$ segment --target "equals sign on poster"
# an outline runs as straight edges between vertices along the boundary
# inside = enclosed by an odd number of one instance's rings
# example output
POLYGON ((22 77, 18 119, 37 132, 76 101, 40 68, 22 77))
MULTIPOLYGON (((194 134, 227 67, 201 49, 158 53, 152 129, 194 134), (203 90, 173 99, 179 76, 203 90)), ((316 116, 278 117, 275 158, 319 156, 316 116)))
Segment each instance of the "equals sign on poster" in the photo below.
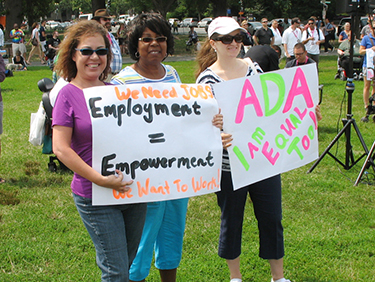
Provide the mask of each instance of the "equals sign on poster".
POLYGON ((154 143, 161 143, 165 142, 164 133, 153 133, 155 134, 150 134, 147 136, 151 139, 150 140, 149 142, 153 144, 154 143))

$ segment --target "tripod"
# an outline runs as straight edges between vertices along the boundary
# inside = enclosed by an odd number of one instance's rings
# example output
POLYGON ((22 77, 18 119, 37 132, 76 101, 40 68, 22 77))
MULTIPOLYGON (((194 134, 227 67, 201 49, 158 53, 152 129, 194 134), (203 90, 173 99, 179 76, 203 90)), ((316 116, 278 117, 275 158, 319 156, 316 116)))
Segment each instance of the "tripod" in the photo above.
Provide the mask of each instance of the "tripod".
MULTIPOLYGON (((324 157, 327 154, 331 156, 334 160, 344 167, 344 169, 348 170, 351 168, 360 160, 366 155, 368 155, 369 152, 363 138, 352 114, 352 95, 354 91, 355 87, 352 78, 348 78, 346 85, 346 91, 348 94, 348 98, 347 113, 346 118, 342 119, 343 127, 318 159, 308 171, 308 173, 311 173, 324 157), (343 134, 345 134, 346 141, 345 164, 341 161, 335 156, 328 151, 333 147, 343 134), (356 161, 353 154, 351 140, 351 129, 352 125, 358 137, 365 152, 356 161)), ((352 61, 352 53, 351 55, 351 63, 352 61)), ((350 70, 351 69, 349 65, 350 70)))

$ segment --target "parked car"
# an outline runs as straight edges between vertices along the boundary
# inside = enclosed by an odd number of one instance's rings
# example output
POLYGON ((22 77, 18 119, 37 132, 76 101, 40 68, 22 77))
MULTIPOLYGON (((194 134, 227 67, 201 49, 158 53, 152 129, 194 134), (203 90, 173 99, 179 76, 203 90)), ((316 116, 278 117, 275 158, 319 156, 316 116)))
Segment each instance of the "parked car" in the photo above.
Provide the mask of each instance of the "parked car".
MULTIPOLYGON (((272 21, 275 20, 279 23, 280 21, 283 22, 284 22, 284 18, 278 18, 274 19, 270 21, 269 20, 268 26, 271 26, 272 25, 272 21)), ((291 20, 292 19, 288 18, 288 24, 291 25, 291 20)))
POLYGON ((180 27, 180 23, 181 24, 179 20, 176 18, 169 18, 169 22, 172 27, 173 27, 174 20, 175 21, 177 21, 177 26, 180 27))
POLYGON ((71 22, 67 21, 60 23, 59 28, 60 28, 64 29, 70 26, 71 24, 71 22))
POLYGON ((56 21, 54 21, 50 20, 52 21, 47 21, 46 24, 46 29, 48 30, 52 30, 60 28, 61 23, 56 21))
POLYGON ((90 20, 94 17, 93 16, 90 12, 90 14, 80 14, 79 17, 80 20, 90 20))
POLYGON ((196 18, 185 18, 181 23, 181 27, 188 27, 192 26, 194 27, 198 27, 198 19, 196 18))
MULTIPOLYGON (((347 22, 351 23, 351 17, 345 17, 341 19, 337 27, 337 36, 339 36, 339 35, 344 28, 345 23, 347 22)), ((367 26, 368 18, 367 16, 362 16, 364 17, 360 17, 360 24, 359 22, 360 27, 360 31, 366 24, 367 26)))
POLYGON ((120 15, 118 19, 119 23, 124 23, 125 24, 127 19, 131 16, 128 14, 122 14, 124 15, 120 15))
POLYGON ((262 27, 262 23, 257 21, 253 21, 255 22, 248 22, 249 26, 249 28, 248 29, 251 35, 254 35, 256 31, 262 27))
POLYGON ((198 22, 198 27, 200 28, 204 28, 208 26, 212 20, 212 18, 210 17, 206 17, 208 18, 203 18, 202 20, 198 22))

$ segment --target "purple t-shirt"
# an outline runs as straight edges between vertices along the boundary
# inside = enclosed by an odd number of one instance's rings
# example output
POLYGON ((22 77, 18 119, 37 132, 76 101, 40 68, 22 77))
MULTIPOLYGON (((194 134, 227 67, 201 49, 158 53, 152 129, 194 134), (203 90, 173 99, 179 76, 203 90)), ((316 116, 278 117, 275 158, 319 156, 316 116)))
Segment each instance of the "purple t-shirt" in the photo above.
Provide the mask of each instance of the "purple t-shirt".
MULTIPOLYGON (((86 104, 85 98, 82 90, 72 84, 69 84, 61 89, 57 97, 55 105, 53 109, 53 120, 52 124, 53 126, 57 125, 69 127, 73 128, 71 144, 72 149, 90 166, 92 166, 92 126, 90 116, 86 104)), ((73 193, 80 196, 88 198, 92 198, 92 182, 75 173, 71 185, 73 193)))

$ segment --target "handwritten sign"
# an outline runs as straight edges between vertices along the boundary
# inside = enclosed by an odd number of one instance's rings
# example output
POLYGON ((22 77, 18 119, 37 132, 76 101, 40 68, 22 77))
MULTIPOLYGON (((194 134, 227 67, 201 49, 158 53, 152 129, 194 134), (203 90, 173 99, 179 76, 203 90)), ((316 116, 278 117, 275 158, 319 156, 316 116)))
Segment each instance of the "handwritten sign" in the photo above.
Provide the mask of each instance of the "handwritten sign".
POLYGON ((93 158, 92 167, 103 175, 112 175, 117 168, 124 173, 126 180, 134 179, 130 192, 122 193, 93 184, 93 205, 105 205, 157 201, 190 197, 219 191, 222 148, 220 130, 212 125, 212 119, 219 111, 217 103, 212 94, 211 89, 208 85, 168 84, 157 83, 155 84, 135 84, 116 86, 107 86, 85 89, 84 94, 91 118, 93 133, 93 158))
POLYGON ((367 62, 366 77, 368 79, 372 79, 374 76, 374 60, 375 52, 371 49, 373 48, 370 48, 366 49, 366 64, 367 62))
POLYGON ((304 66, 277 71, 229 81, 213 85, 213 89, 224 117, 224 131, 233 135, 232 146, 228 148, 234 189, 238 189, 247 185, 304 165, 318 158, 318 147, 317 122, 315 112, 315 106, 318 102, 318 78, 315 63, 304 66))

